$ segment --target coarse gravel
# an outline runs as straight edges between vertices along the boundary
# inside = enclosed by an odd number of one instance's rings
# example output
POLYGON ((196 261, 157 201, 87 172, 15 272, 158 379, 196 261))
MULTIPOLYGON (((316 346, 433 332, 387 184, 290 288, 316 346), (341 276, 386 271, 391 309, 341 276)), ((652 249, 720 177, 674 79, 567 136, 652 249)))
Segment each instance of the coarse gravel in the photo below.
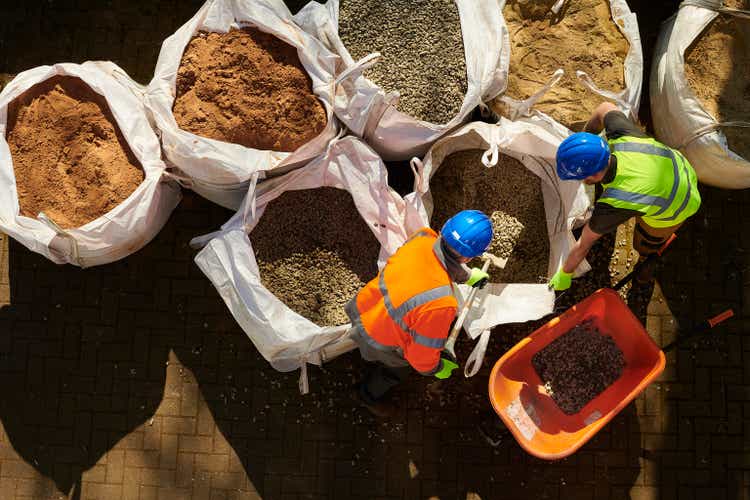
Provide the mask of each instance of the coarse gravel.
POLYGON ((387 91, 400 93, 399 110, 423 121, 440 124, 446 123, 456 116, 461 107, 467 88, 467 76, 463 41, 458 8, 453 0, 342 0, 340 6, 339 33, 344 44, 353 58, 357 60, 373 52, 380 52, 383 56, 376 65, 365 73, 366 77, 387 91))
MULTIPOLYGON (((440 229, 445 221, 459 211, 467 209, 481 210, 491 218, 494 232, 493 239, 487 251, 509 260, 504 270, 491 266, 489 272, 491 281, 497 283, 538 283, 546 278, 549 256, 549 240, 540 179, 514 158, 501 154, 497 165, 487 169, 481 162, 482 150, 466 150, 453 153, 446 157, 430 181, 430 186, 434 207, 431 223, 433 228, 440 229)), ((477 259, 468 265, 481 267, 481 262, 477 259)))
POLYGON ((268 205, 258 224, 249 234, 260 270, 261 282, 268 290, 293 310, 320 326, 338 326, 349 322, 343 307, 369 280, 376 276, 380 244, 359 214, 349 193, 340 189, 324 187, 315 189, 286 192, 268 205))
POLYGON ((611 336, 601 333, 589 319, 578 325, 543 348, 532 357, 532 365, 543 382, 550 396, 561 410, 568 415, 576 414, 587 404, 620 378, 625 365, 624 355, 611 336))

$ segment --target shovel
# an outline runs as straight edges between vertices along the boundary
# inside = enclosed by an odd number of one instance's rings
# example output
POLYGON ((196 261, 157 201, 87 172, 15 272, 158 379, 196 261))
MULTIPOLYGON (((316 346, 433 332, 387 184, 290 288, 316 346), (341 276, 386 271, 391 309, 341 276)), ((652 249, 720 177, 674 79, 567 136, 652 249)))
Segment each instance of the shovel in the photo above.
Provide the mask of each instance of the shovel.
MULTIPOLYGON (((472 288, 463 306, 443 349, 454 359, 456 359, 455 350, 455 343, 471 308, 479 288, 472 288)), ((481 270, 486 273, 491 263, 500 268, 504 268, 507 262, 507 260, 488 253, 484 253, 481 258, 485 261, 481 270)))

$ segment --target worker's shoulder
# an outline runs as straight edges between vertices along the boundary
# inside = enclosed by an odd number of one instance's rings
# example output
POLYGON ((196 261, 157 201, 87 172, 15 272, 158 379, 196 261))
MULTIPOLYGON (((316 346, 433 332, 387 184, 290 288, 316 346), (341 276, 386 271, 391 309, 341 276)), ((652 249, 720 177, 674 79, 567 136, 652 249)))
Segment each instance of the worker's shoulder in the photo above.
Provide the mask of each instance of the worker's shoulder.
POLYGON ((621 111, 617 110, 613 110, 608 112, 604 117, 604 126, 606 135, 608 140, 614 140, 626 136, 642 138, 650 138, 647 134, 641 130, 637 124, 631 120, 621 111))

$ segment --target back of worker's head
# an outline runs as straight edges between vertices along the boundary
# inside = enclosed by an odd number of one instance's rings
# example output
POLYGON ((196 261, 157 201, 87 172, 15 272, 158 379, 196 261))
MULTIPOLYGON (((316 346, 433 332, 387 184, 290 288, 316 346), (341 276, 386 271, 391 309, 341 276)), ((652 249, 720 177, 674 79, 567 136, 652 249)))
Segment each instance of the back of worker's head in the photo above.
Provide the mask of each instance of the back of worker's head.
POLYGON ((608 145, 600 136, 585 132, 579 132, 567 137, 560 145, 557 151, 556 159, 558 176, 563 180, 582 180, 601 172, 609 165, 610 153, 608 145))
POLYGON ((455 215, 446 222, 441 231, 441 236, 447 246, 459 255, 463 257, 470 258, 476 257, 484 253, 491 241, 493 236, 493 231, 491 222, 487 216, 482 212, 477 210, 464 210, 455 215))

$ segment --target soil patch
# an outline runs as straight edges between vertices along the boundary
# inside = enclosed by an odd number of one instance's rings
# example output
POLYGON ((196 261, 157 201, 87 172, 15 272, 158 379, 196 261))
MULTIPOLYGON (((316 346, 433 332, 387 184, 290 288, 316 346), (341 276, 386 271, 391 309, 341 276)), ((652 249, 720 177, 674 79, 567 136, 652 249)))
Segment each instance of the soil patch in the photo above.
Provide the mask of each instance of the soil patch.
POLYGON ((377 266, 380 244, 358 212, 350 194, 340 189, 326 187, 316 189, 286 192, 268 205, 258 224, 250 234, 263 285, 293 310, 321 326, 335 326, 349 322, 343 307, 366 283, 377 275, 377 266))
POLYGON ((340 7, 339 34, 352 57, 357 60, 373 52, 380 52, 383 58, 364 75, 388 92, 400 92, 399 110, 414 117, 428 122, 442 124, 451 120, 460 110, 467 88, 467 76, 462 34, 458 9, 453 0, 342 0, 340 7))
POLYGON ((610 335, 603 335, 590 321, 585 321, 552 342, 533 356, 532 365, 544 383, 551 397, 564 413, 571 415, 577 413, 589 402, 601 393, 621 376, 625 363, 623 354, 610 335))
MULTIPOLYGON (((540 277, 546 276, 549 256, 549 241, 540 180, 517 160, 501 154, 497 166, 488 169, 480 162, 484 150, 467 150, 453 153, 445 159, 431 180, 431 189, 434 205, 434 210, 431 221, 432 227, 440 229, 447 219, 464 209, 482 210, 492 218, 494 236, 488 252, 509 259, 504 270, 491 266, 489 272, 492 283, 540 283, 540 277)), ((481 266, 480 260, 476 259, 468 265, 481 266)))
POLYGON ((255 149, 292 152, 320 134, 327 124, 326 110, 313 92, 311 80, 299 59, 296 48, 271 35, 252 28, 245 28, 224 33, 199 32, 186 47, 177 76, 177 91, 173 112, 180 128, 198 135, 255 149))
POLYGON ((42 211, 64 229, 79 227, 107 213, 125 200, 144 180, 144 172, 120 131, 103 96, 95 92, 79 78, 67 76, 55 76, 30 88, 9 105, 7 138, 13 162, 21 214, 35 219, 42 211))
MULTIPOLYGON (((611 16, 610 7, 608 0, 570 0, 561 21, 555 25, 550 8, 556 0, 508 0, 503 12, 510 32, 511 54, 507 95, 518 100, 526 99, 542 88, 557 69, 562 68, 566 72, 561 80, 534 107, 569 128, 580 128, 594 109, 604 99, 581 84, 576 75, 577 69, 586 72, 600 88, 618 92, 625 88, 624 63, 629 47, 628 41, 619 30, 611 16)), ((502 104, 497 99, 495 108, 502 113, 502 104)))
MULTIPOLYGON (((733 121, 750 121, 750 20, 727 15, 719 15, 685 53, 686 74, 689 85, 708 113, 720 122, 733 121)), ((750 161, 750 129, 746 128, 731 127, 723 129, 731 150, 750 161)), ((750 2, 735 0, 731 6, 737 8, 750 8, 750 2)))

